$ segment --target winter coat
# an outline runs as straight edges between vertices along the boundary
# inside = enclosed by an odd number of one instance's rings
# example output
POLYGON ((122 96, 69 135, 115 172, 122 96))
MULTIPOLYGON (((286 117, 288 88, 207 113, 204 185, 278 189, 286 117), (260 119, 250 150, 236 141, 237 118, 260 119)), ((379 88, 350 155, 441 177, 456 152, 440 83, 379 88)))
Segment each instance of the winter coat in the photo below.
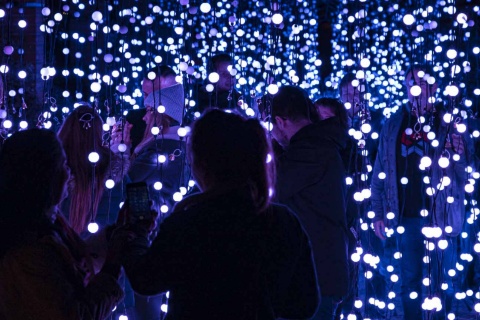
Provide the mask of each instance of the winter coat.
POLYGON ((332 126, 327 126, 322 122, 308 125, 298 131, 291 139, 288 147, 280 158, 277 171, 277 200, 296 212, 310 239, 312 246, 318 279, 322 296, 343 296, 348 292, 347 233, 345 205, 345 170, 339 151, 345 148, 346 137, 343 131, 332 130, 332 126))
POLYGON ((124 267, 134 290, 140 294, 149 295, 170 291, 167 319, 180 319, 184 320, 204 318, 213 319, 267 319, 283 318, 306 319, 313 315, 318 305, 318 290, 309 242, 307 237, 295 215, 283 206, 273 205, 264 213, 257 213, 247 187, 233 190, 224 190, 218 194, 199 194, 186 199, 162 224, 158 235, 149 249, 146 236, 135 239, 125 254, 124 267))

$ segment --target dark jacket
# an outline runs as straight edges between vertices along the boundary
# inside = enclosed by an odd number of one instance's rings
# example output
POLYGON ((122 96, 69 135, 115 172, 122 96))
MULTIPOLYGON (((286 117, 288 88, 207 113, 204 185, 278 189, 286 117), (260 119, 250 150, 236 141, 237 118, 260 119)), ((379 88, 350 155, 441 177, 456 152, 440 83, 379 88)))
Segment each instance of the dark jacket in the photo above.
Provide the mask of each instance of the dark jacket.
POLYGON ((319 284, 323 296, 333 295, 342 296, 346 294, 348 286, 347 247, 347 233, 345 207, 345 171, 339 151, 345 147, 345 136, 336 133, 320 123, 308 125, 300 130, 291 138, 289 146, 279 160, 277 175, 277 197, 279 202, 286 205, 296 212, 306 231, 311 241, 319 284))
POLYGON ((175 210, 161 225, 159 234, 149 250, 146 237, 139 237, 131 245, 126 253, 124 266, 133 288, 140 294, 151 295, 170 290, 168 319, 197 319, 201 318, 216 319, 272 319, 276 317, 302 319, 310 318, 318 306, 318 290, 308 238, 296 217, 286 207, 274 205, 265 213, 257 214, 250 196, 243 188, 214 195, 201 194, 186 199, 190 204, 179 210, 175 210))

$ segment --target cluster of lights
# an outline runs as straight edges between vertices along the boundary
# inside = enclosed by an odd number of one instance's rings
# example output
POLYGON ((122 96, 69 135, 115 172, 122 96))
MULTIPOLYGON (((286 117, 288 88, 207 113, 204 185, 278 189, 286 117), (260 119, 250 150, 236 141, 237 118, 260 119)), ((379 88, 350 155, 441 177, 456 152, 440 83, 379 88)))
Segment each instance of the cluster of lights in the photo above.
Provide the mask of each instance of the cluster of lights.
MULTIPOLYGON (((360 94, 364 104, 368 106, 370 112, 381 113, 388 118, 391 114, 399 111, 408 101, 405 85, 406 70, 413 64, 428 64, 433 68, 433 74, 422 73, 417 76, 429 85, 437 84, 439 89, 428 98, 429 103, 443 103, 446 107, 442 125, 451 127, 451 133, 459 135, 470 135, 474 140, 480 136, 477 128, 469 128, 468 124, 475 123, 480 101, 479 70, 480 39, 477 32, 480 13, 479 5, 473 1, 466 1, 457 7, 458 2, 445 0, 396 3, 384 0, 370 1, 343 1, 337 13, 334 28, 332 64, 334 71, 325 85, 335 91, 345 74, 352 73, 356 76, 351 84, 360 94)), ((479 174, 469 165, 466 169, 465 199, 466 226, 460 237, 471 238, 473 243, 468 247, 463 247, 455 268, 447 272, 448 276, 464 277, 466 268, 472 261, 467 258, 480 253, 480 239, 475 239, 476 228, 479 211, 477 201, 472 197, 479 174)), ((460 154, 445 149, 436 164, 445 171, 437 185, 432 185, 429 171, 433 160, 425 155, 419 164, 419 174, 424 174, 425 196, 435 200, 443 191, 449 204, 457 201, 450 194, 454 178, 445 173, 461 159, 460 154)), ((421 231, 425 237, 425 263, 430 263, 429 253, 437 249, 446 250, 450 243, 444 238, 453 232, 452 226, 447 226, 443 229, 431 223, 421 231)), ((349 132, 362 148, 373 139, 378 139, 380 128, 359 112, 359 126, 351 128, 349 132)), ((406 134, 424 132, 432 149, 443 147, 439 145, 438 134, 425 117, 419 117, 418 123, 406 130, 406 134)), ((423 299, 422 309, 434 313, 442 310, 442 300, 434 294, 423 299)), ((376 212, 369 211, 361 221, 361 231, 367 231, 376 212)), ((472 289, 467 293, 456 287, 455 298, 459 300, 468 297, 480 297, 479 291, 474 295, 472 289)), ((360 254, 358 250, 352 256, 353 261, 361 262, 362 255, 372 255, 372 249, 365 246, 360 254)), ((395 233, 404 234, 405 228, 399 225, 395 230, 386 228, 386 237, 392 237, 395 233)), ((412 97, 419 97, 424 87, 415 83, 410 90, 412 97)), ((424 208, 420 213, 427 221, 432 221, 432 215, 424 208)), ((393 273, 390 278, 390 286, 394 287, 400 275, 393 273)), ((422 284, 430 288, 432 281, 430 274, 422 284)), ((360 196, 362 189, 353 196, 359 202, 367 199, 360 196)), ((397 219, 395 213, 389 212, 385 215, 388 220, 397 219)), ((407 177, 399 178, 402 185, 409 185, 407 177)), ((401 252, 395 252, 392 259, 401 259, 401 252)), ((377 178, 386 179, 386 173, 381 172, 377 178)), ((353 179, 349 177, 346 185, 353 185, 353 179)), ((450 313, 447 319, 454 319, 456 314, 450 313)), ((371 268, 368 263, 364 263, 365 271, 371 268)), ((475 311, 479 312, 480 308, 477 300, 475 311)), ((412 293, 411 298, 417 298, 420 294, 412 293)), ((388 299, 392 302, 395 297, 388 295, 388 299)), ((442 290, 449 286, 444 282, 442 290)), ((348 104, 346 109, 352 109, 352 105, 348 104)), ((375 297, 364 297, 373 301, 375 297)), ((381 257, 387 260, 391 257, 381 257)))
MULTIPOLYGON (((36 123, 48 129, 70 112, 76 101, 87 100, 94 104, 106 119, 103 131, 111 132, 117 118, 142 105, 141 81, 146 70, 163 63, 171 64, 186 89, 186 108, 195 108, 194 85, 208 81, 207 91, 212 92, 220 76, 207 67, 210 56, 220 52, 230 53, 235 64, 228 70, 235 81, 235 89, 242 95, 242 107, 248 116, 256 116, 255 98, 267 92, 274 95, 282 85, 293 84, 305 89, 313 96, 321 94, 319 87, 323 81, 327 88, 337 89, 339 81, 347 71, 354 71, 356 79, 351 84, 361 93, 366 109, 383 113, 387 117, 401 108, 408 100, 404 87, 405 71, 409 65, 418 62, 431 64, 435 73, 424 78, 430 84, 443 81, 436 95, 438 101, 449 104, 449 109, 442 119, 445 124, 455 123, 455 131, 460 134, 467 132, 467 119, 478 112, 480 89, 477 79, 480 40, 474 31, 478 26, 480 7, 467 0, 465 7, 457 8, 452 1, 437 0, 435 5, 416 0, 416 8, 387 1, 343 0, 333 25, 334 33, 332 62, 333 72, 330 79, 321 79, 319 69, 322 64, 317 51, 316 0, 272 1, 167 1, 120 2, 116 5, 84 0, 62 1, 60 6, 39 8, 43 23, 38 27, 19 14, 18 20, 9 19, 14 9, 13 4, 0 8, 0 22, 21 30, 36 28, 44 33, 48 50, 44 65, 38 72, 45 85, 45 101, 39 109, 20 106, 0 108, 0 136, 31 127, 25 116, 26 111, 36 123), (55 64, 53 48, 65 59, 65 65, 55 64), (65 87, 52 90, 56 79, 61 79, 65 87), (66 84, 76 84, 73 89, 66 84)), ((3 41, 0 77, 27 80, 30 71, 23 67, 16 70, 13 61, 23 59, 23 49, 3 41)), ((379 128, 363 118, 359 127, 350 129, 349 133, 363 149, 369 138, 378 140, 379 128)), ((425 243, 427 251, 436 246, 445 250, 444 235, 451 233, 451 226, 444 229, 432 225, 421 230, 429 240, 425 243)), ((351 259, 369 266, 364 277, 371 278, 381 259, 364 248, 357 248, 351 259)), ((369 175, 373 166, 368 162, 365 170, 359 177, 362 183, 354 198, 359 203, 370 200, 369 175)), ((429 177, 425 174, 426 196, 432 197, 451 186, 451 177, 444 176, 438 186, 429 185, 429 177)), ((420 119, 419 128, 424 131, 433 147, 438 147, 437 133, 431 130, 428 121, 420 119)), ((467 170, 469 178, 464 191, 471 195, 480 175, 470 166, 467 170)), ((467 197, 471 208, 466 218, 469 225, 475 224, 480 211, 475 200, 467 197)), ((15 87, 8 81, 5 92, 8 102, 23 94, 24 87, 15 87)), ((437 161, 440 167, 447 168, 460 159, 459 154, 445 154, 437 161)), ((442 306, 437 297, 428 297, 422 305, 425 310, 441 310, 442 306)), ((391 292, 388 303, 374 299, 367 302, 393 311, 395 293, 391 292)), ((376 213, 369 211, 361 222, 361 229, 365 232, 376 213)), ((385 230, 388 237, 405 232, 403 226, 385 230)), ((426 171, 432 164, 432 158, 423 157, 419 168, 426 171)), ((188 188, 182 187, 173 196, 174 201, 181 201, 188 188)), ((471 253, 462 253, 461 266, 471 262, 471 253)), ((93 165, 99 161, 99 153, 93 152, 87 157, 93 165)), ((410 89, 413 96, 421 95, 421 86, 415 85, 410 89)), ((116 183, 110 177, 105 183, 106 189, 112 189, 116 183)), ((399 279, 392 266, 390 279, 395 284, 399 279)), ((188 134, 188 128, 179 128, 178 135, 182 138, 188 134)), ((115 147, 120 152, 127 152, 127 145, 121 143, 115 147)), ((169 159, 166 155, 158 155, 158 163, 163 164, 169 159)), ((162 191, 162 181, 154 183, 155 190, 162 191)), ((472 251, 480 254, 480 238, 472 251)), ((91 232, 98 230, 98 225, 93 223, 88 227, 91 232)), ((159 136, 160 129, 153 126, 152 135, 159 136)), ((364 303, 357 299, 355 307, 361 309, 364 303)), ((347 177, 347 186, 354 183, 354 177, 347 177)), ((431 217, 425 208, 420 214, 424 217, 431 217)), ((170 209, 164 204, 160 209, 164 214, 170 209)), ((479 138, 480 131, 473 131, 472 138, 479 138)), ((387 219, 395 219, 395 213, 388 212, 387 219)), ((366 147, 362 153, 366 160, 369 156, 366 147)), ((408 185, 409 181, 405 176, 400 183, 408 185)), ((158 112, 165 112, 165 106, 159 105, 158 112)), ((401 253, 395 252, 394 259, 401 259, 401 253)), ((2 34, 2 39, 8 39, 8 34, 2 34)), ((480 313, 480 303, 474 309, 480 313)), ((150 80, 156 74, 147 74, 150 80)), ((453 196, 446 200, 453 203, 453 196)))

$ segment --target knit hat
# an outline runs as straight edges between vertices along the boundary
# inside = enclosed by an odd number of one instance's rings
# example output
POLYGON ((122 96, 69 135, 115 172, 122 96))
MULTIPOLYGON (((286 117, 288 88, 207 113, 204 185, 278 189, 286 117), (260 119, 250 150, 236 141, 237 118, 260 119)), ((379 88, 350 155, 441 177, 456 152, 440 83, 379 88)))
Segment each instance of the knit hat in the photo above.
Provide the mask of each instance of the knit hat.
POLYGON ((182 84, 178 84, 157 90, 147 96, 144 101, 144 107, 157 107, 162 104, 165 108, 165 114, 169 116, 180 124, 182 123, 184 107, 184 89, 182 84))

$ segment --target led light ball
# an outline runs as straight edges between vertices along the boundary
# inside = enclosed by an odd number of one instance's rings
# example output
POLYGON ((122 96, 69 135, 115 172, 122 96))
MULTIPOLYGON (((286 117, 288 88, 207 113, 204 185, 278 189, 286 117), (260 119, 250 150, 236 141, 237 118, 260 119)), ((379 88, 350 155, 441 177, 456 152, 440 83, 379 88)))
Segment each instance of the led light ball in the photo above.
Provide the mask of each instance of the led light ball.
POLYGON ((121 84, 117 87, 117 90, 121 93, 125 93, 127 89, 127 87, 125 85, 121 84))
POLYGON ((456 125, 456 128, 459 133, 463 133, 465 132, 467 128, 465 124, 464 123, 460 123, 456 125))
POLYGON ((167 159, 165 155, 159 155, 158 158, 158 162, 163 164, 164 163, 165 163, 167 159))
POLYGON ((220 78, 218 73, 214 72, 213 72, 209 74, 208 79, 211 83, 216 83, 218 82, 220 78))
POLYGON ((51 11, 48 7, 43 7, 45 8, 42 8, 41 12, 43 16, 47 16, 50 15, 51 11))
POLYGON ((165 205, 163 205, 160 207, 160 211, 163 213, 167 213, 169 209, 169 208, 168 206, 164 204, 165 205))
POLYGON ((5 120, 3 123, 3 127, 6 129, 10 129, 13 125, 12 121, 8 120, 5 120))
POLYGON ((449 159, 445 157, 440 157, 440 159, 438 161, 439 166, 442 168, 447 168, 449 165, 449 159))
POLYGON ((154 189, 158 191, 162 189, 163 188, 163 184, 159 181, 155 182, 153 185, 154 189))
POLYGON ((432 161, 429 157, 425 156, 421 158, 420 164, 424 167, 426 168, 431 166, 432 162, 432 161))
POLYGON ((118 145, 118 151, 122 153, 124 153, 127 149, 127 145, 123 143, 122 143, 118 145))
POLYGON ((364 68, 368 68, 370 65, 370 60, 367 58, 363 58, 362 60, 361 58, 360 65, 364 68))
POLYGON ((99 229, 99 228, 98 224, 94 222, 91 222, 89 223, 87 228, 89 232, 93 234, 97 232, 99 229))
POLYGON ((410 88, 410 92, 412 96, 417 97, 421 94, 422 90, 419 85, 414 85, 410 88))
POLYGON ((210 12, 211 8, 211 5, 209 3, 205 2, 200 5, 200 11, 204 13, 206 13, 210 12))
POLYGON ((91 152, 88 156, 88 160, 92 163, 94 164, 98 162, 100 158, 99 154, 96 152, 91 152))
POLYGON ((113 179, 110 178, 106 180, 105 183, 105 187, 108 189, 112 189, 115 185, 115 183, 113 179))
POLYGON ((157 135, 160 133, 160 130, 158 126, 155 126, 151 128, 151 131, 152 135, 156 136, 157 135))
POLYGON ((111 63, 113 60, 113 55, 109 53, 108 53, 104 55, 104 61, 107 63, 111 63))
POLYGON ((275 13, 272 17, 272 22, 277 25, 281 24, 283 21, 283 16, 279 13, 275 13))
POLYGON ((187 134, 187 129, 184 127, 180 127, 177 131, 178 136, 181 137, 185 137, 187 134))
POLYGON ((13 46, 9 45, 8 45, 4 47, 3 51, 5 55, 10 55, 12 54, 14 50, 13 46))
POLYGON ((410 26, 414 23, 415 23, 415 19, 413 15, 411 14, 407 14, 403 17, 403 21, 405 25, 410 26))
POLYGON ((362 132, 368 134, 371 130, 372 129, 370 124, 366 123, 364 123, 363 125, 362 123, 361 130, 362 132))
POLYGON ((128 316, 124 315, 120 315, 119 318, 119 320, 129 320, 128 316))
POLYGON ((97 82, 93 82, 92 84, 91 82, 90 88, 92 92, 97 93, 101 90, 101 84, 97 82))
POLYGON ((20 128, 22 129, 26 129, 28 126, 28 122, 23 120, 19 123, 20 128))
POLYGON ((278 93, 279 88, 278 87, 276 84, 270 84, 267 89, 268 93, 272 95, 276 95, 274 94, 278 93))
POLYGON ((92 20, 96 22, 100 22, 102 20, 103 16, 101 12, 100 11, 96 11, 92 13, 92 20))
POLYGON ((469 183, 470 184, 466 184, 465 187, 465 192, 470 193, 472 193, 474 190, 474 185, 469 183))
POLYGON ((212 91, 213 93, 214 88, 215 87, 211 84, 207 84, 205 88, 207 92, 211 93, 212 91))
POLYGON ((449 49, 446 54, 448 58, 452 60, 456 58, 457 56, 457 51, 454 49, 449 49))

